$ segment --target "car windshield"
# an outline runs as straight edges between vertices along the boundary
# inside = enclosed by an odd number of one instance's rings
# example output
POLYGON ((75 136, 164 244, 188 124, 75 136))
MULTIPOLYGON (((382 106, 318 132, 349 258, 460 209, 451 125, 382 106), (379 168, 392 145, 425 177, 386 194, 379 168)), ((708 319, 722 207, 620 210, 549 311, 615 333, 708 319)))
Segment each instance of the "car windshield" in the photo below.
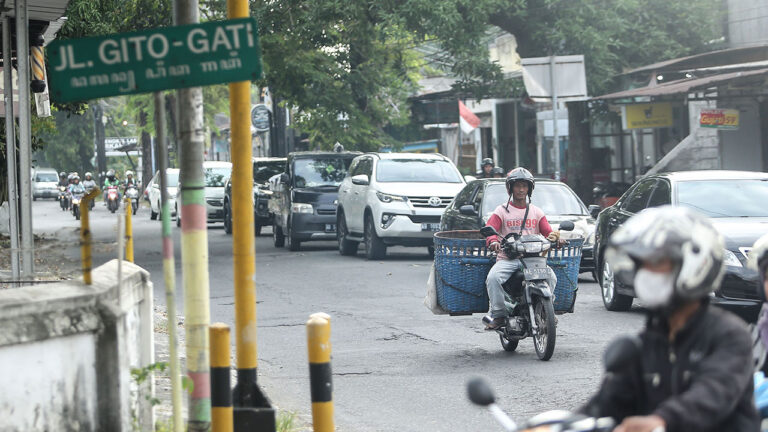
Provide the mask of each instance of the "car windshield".
POLYGON ((728 217, 768 217, 768 180, 747 179, 739 180, 717 180, 683 181, 677 183, 677 201, 679 205, 691 208, 709 217, 715 218, 728 217))
POLYGON ((267 183, 270 177, 283 172, 285 168, 285 161, 271 161, 269 162, 255 162, 253 166, 253 179, 255 183, 267 183))
MULTIPOLYGON (((167 186, 170 187, 176 187, 178 186, 179 170, 173 171, 168 170, 166 175, 167 179, 167 186)), ((158 184, 160 183, 159 176, 156 181, 158 184)))
POLYGON ((324 158, 322 159, 300 158, 294 161, 294 185, 299 188, 331 186, 338 187, 346 175, 352 158, 324 158))
POLYGON ((231 168, 225 167, 217 167, 215 168, 207 168, 204 170, 205 178, 205 187, 224 187, 224 184, 231 174, 231 168))
MULTIPOLYGON (((561 184, 549 184, 543 183, 536 185, 532 198, 532 203, 541 209, 545 215, 587 215, 586 210, 578 198, 565 186, 561 184)), ((505 183, 501 183, 488 184, 483 199, 483 214, 488 214, 494 211, 500 205, 505 203, 509 197, 506 190, 505 183)))
POLYGON ((58 175, 54 173, 37 173, 35 179, 36 182, 58 182, 58 175))
POLYGON ((427 182, 450 183, 461 183, 462 179, 457 171, 449 161, 432 159, 385 159, 380 161, 377 166, 376 180, 379 182, 413 182, 422 183, 427 182))

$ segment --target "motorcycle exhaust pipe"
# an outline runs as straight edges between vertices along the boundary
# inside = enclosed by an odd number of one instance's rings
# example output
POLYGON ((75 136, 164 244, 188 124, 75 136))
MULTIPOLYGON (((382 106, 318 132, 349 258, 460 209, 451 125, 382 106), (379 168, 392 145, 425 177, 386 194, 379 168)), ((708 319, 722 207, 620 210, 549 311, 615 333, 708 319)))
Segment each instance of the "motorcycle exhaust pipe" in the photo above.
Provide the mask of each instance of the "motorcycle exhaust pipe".
POLYGON ((493 318, 489 315, 485 315, 482 319, 482 321, 483 323, 488 325, 492 323, 493 322, 493 318))

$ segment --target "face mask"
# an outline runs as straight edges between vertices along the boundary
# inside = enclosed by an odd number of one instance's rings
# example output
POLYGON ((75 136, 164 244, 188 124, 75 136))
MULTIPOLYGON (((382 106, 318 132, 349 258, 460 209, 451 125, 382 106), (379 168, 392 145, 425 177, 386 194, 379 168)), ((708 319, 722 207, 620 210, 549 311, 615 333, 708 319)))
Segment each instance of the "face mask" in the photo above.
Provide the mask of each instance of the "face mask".
POLYGON ((647 307, 652 309, 661 307, 669 304, 674 290, 674 275, 671 273, 658 273, 643 269, 637 271, 634 281, 634 287, 637 298, 647 307))

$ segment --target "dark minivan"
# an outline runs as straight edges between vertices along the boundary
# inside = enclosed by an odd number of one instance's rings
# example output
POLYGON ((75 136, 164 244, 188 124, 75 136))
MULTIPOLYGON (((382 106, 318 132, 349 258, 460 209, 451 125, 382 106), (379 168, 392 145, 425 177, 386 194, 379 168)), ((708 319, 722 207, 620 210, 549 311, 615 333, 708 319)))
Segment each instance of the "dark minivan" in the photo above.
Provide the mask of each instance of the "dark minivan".
POLYGON ((353 158, 362 153, 356 152, 294 152, 288 154, 285 172, 280 175, 276 181, 271 181, 272 196, 269 203, 270 211, 274 213, 273 238, 275 247, 287 246, 292 251, 299 251, 301 242, 319 240, 336 240, 336 204, 339 186, 346 175, 353 158))
MULTIPOLYGON (((285 170, 286 158, 261 157, 253 158, 253 190, 254 212, 254 225, 255 235, 260 235, 262 226, 272 226, 274 215, 268 210, 268 203, 272 193, 269 189, 269 179, 273 176, 281 173, 285 170)), ((226 234, 232 234, 232 186, 230 177, 225 184, 224 209, 224 225, 226 234)))

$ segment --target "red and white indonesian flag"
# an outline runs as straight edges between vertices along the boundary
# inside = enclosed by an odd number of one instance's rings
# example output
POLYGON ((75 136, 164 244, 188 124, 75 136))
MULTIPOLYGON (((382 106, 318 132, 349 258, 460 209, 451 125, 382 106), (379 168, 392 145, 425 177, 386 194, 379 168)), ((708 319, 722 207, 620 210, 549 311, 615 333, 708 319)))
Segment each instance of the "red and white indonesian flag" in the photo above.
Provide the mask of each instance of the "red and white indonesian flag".
POLYGON ((459 105, 460 123, 461 130, 466 134, 470 133, 477 128, 480 124, 480 119, 471 111, 466 106, 463 102, 459 100, 458 103, 459 105))

